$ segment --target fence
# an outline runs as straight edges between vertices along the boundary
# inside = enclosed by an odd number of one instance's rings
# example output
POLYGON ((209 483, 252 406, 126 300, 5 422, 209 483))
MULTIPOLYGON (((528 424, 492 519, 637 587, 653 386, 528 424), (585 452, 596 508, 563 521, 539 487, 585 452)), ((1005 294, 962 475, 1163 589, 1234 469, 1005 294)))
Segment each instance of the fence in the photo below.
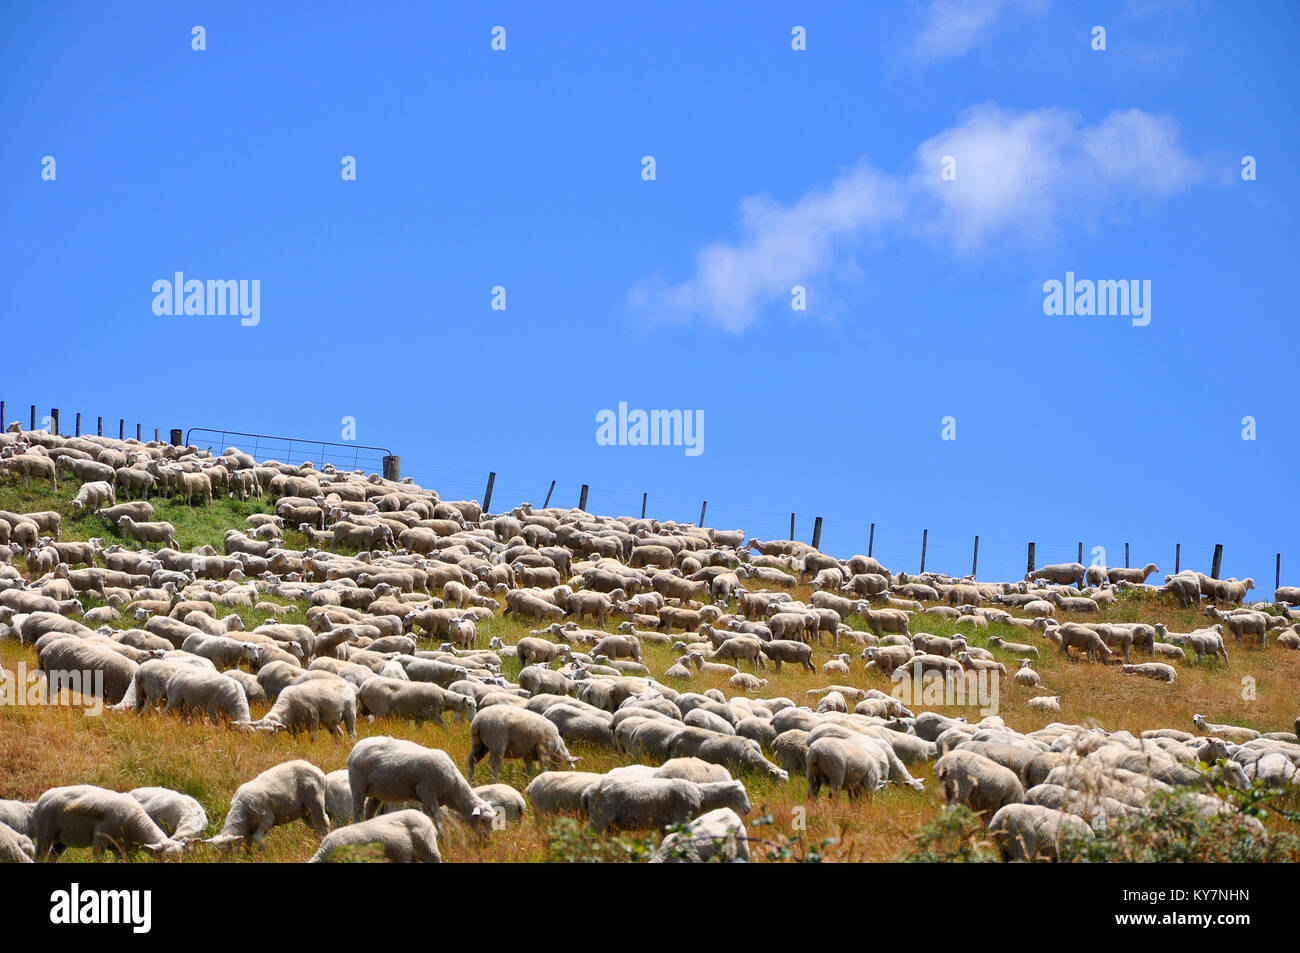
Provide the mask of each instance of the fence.
MULTIPOLYGON (((309 460, 319 467, 329 464, 340 470, 362 470, 381 473, 388 479, 400 479, 400 458, 384 447, 362 445, 350 442, 343 443, 200 427, 193 427, 185 432, 184 445, 195 445, 193 438, 198 433, 203 448, 219 455, 227 446, 234 445, 259 460, 274 458, 286 463, 309 460), (244 440, 233 440, 230 438, 251 438, 251 446, 244 440)), ((180 431, 173 431, 173 442, 179 442, 174 438, 180 431)))

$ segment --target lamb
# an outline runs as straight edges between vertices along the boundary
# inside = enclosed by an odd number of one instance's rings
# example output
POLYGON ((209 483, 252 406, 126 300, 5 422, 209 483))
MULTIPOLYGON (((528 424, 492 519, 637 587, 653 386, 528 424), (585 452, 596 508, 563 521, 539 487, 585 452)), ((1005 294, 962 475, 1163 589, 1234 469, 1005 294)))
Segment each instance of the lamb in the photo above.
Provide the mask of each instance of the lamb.
POLYGON ((734 636, 724 640, 715 651, 708 656, 709 660, 728 659, 736 661, 747 660, 755 670, 764 666, 764 653, 771 643, 765 643, 753 636, 734 636))
POLYGON ((1157 623, 1153 626, 1160 638, 1166 641, 1178 643, 1191 648, 1196 652, 1198 664, 1206 654, 1213 656, 1221 656, 1226 664, 1228 657, 1222 638, 1222 625, 1218 624, 1211 628, 1183 634, 1170 634, 1163 623, 1157 623))
POLYGON ((386 861, 393 863, 441 863, 436 826, 427 815, 418 810, 406 809, 336 829, 327 835, 308 863, 327 863, 335 851, 344 846, 378 845, 386 861))
POLYGON ((1195 726, 1208 734, 1233 743, 1241 744, 1260 737, 1260 733, 1256 730, 1232 725, 1208 723, 1204 716, 1200 714, 1194 714, 1192 719, 1195 726))
POLYGON ((316 740, 319 729, 348 735, 355 740, 358 691, 354 685, 339 678, 304 679, 284 688, 268 713, 256 722, 249 721, 246 715, 239 727, 269 733, 287 731, 295 735, 301 730, 307 730, 312 741, 316 740))
POLYGON ((885 633, 897 633, 910 637, 909 624, 909 616, 906 611, 897 609, 884 609, 872 610, 867 602, 859 601, 856 606, 857 610, 867 624, 873 634, 880 636, 885 633))
POLYGON ((817 671, 811 661, 812 655, 812 646, 799 641, 775 639, 762 644, 762 651, 764 656, 774 663, 775 670, 779 675, 783 663, 799 664, 811 672, 817 671))
POLYGON ((1177 673, 1171 665, 1155 662, 1135 664, 1122 664, 1121 671, 1125 674, 1135 674, 1168 683, 1174 683, 1177 673))
POLYGON ((1040 677, 1038 673, 1032 669, 1032 659, 1025 658, 1020 661, 1020 668, 1013 674, 1013 681, 1020 685, 1031 688, 1036 688, 1040 683, 1040 677))
POLYGON ((125 860, 129 852, 139 849, 166 856, 176 856, 184 851, 185 845, 180 841, 168 837, 149 816, 139 802, 131 796, 89 785, 74 785, 49 789, 37 801, 32 814, 31 825, 38 860, 60 855, 66 848, 91 847, 97 860, 108 847, 125 860))
POLYGON ((845 653, 841 653, 822 665, 822 674, 827 675, 840 674, 845 675, 850 675, 850 656, 845 653))
POLYGON ((521 820, 527 809, 527 803, 522 795, 511 786, 504 784, 490 784, 478 786, 472 790, 493 808, 497 822, 515 822, 521 820))
POLYGON ((1161 642, 1156 642, 1152 644, 1152 655, 1179 661, 1185 660, 1185 652, 1180 646, 1168 644, 1161 642))
POLYGON ((1007 642, 997 635, 988 637, 987 644, 992 647, 1000 648, 1022 658, 1039 658, 1039 649, 1035 646, 1014 642, 1007 642))
POLYGON ((475 764, 487 755, 492 783, 497 783, 501 763, 504 758, 519 758, 524 761, 526 770, 531 773, 534 762, 548 763, 558 767, 568 764, 571 768, 579 759, 570 755, 556 726, 543 716, 524 709, 502 704, 478 711, 470 725, 471 747, 467 761, 467 775, 472 781, 475 764))
POLYGON ((423 747, 413 742, 376 735, 359 741, 353 748, 348 759, 348 777, 353 799, 353 820, 357 822, 374 817, 381 803, 412 801, 420 803, 425 813, 439 825, 438 808, 443 803, 458 814, 484 837, 491 829, 496 810, 474 791, 446 752, 423 747))
POLYGON ((586 790, 583 795, 583 803, 592 829, 599 833, 611 828, 629 831, 660 830, 669 825, 686 823, 707 812, 726 807, 741 815, 749 814, 751 808, 744 786, 740 781, 709 782, 701 784, 683 780, 661 778, 633 780, 606 777, 586 790))
MULTIPOLYGON (((246 723, 250 717, 249 705, 246 694, 241 684, 217 672, 189 665, 176 668, 168 679, 164 691, 167 698, 166 712, 202 710, 213 723, 224 719, 233 724, 246 723)), ((137 705, 148 696, 137 695, 137 705)))
POLYGON ((808 797, 816 801, 822 784, 826 782, 831 800, 837 799, 841 790, 846 790, 852 802, 862 795, 870 796, 885 785, 886 781, 882 776, 879 760, 850 740, 834 737, 820 737, 810 743, 807 750, 805 765, 808 782, 808 797))
POLYGON ((1012 803, 1004 806, 994 814, 989 824, 989 834, 1005 859, 1027 861, 1054 860, 1063 846, 1073 839, 1092 840, 1094 835, 1090 826, 1077 816, 1036 804, 1012 803))
POLYGON ((1111 657, 1110 650, 1100 636, 1093 630, 1077 623, 1065 623, 1056 630, 1060 637, 1059 654, 1070 658, 1068 649, 1072 647, 1081 649, 1086 657, 1094 661, 1109 662, 1111 657))
POLYGON ((1005 805, 1023 802, 1024 791, 1019 778, 1015 772, 973 751, 956 749, 942 756, 935 765, 935 777, 948 805, 962 803, 987 820, 1005 805))
POLYGON ((273 827, 303 819, 320 835, 328 834, 330 828, 325 805, 326 778, 321 770, 305 760, 291 760, 268 769, 236 790, 221 833, 205 841, 225 851, 243 840, 246 851, 259 844, 273 827))
POLYGON ((1026 706, 1035 710, 1049 712, 1060 712, 1060 696, 1037 696, 1027 700, 1026 706))
POLYGON ((583 796, 588 789, 603 779, 605 775, 589 772, 567 771, 543 771, 530 781, 523 792, 538 814, 552 814, 561 813, 576 814, 584 810, 583 796))
POLYGON ((148 544, 155 542, 164 544, 168 548, 176 548, 175 528, 171 523, 163 521, 157 522, 137 522, 129 516, 124 515, 118 519, 118 527, 128 536, 135 541, 148 544))
POLYGON ((1148 576, 1158 571, 1158 567, 1151 562, 1140 568, 1110 568, 1106 575, 1109 582, 1115 584, 1122 582, 1133 584, 1144 584, 1148 576))
POLYGON ((127 793, 139 802, 151 819, 174 840, 185 842, 199 838, 208 827, 208 816, 199 802, 194 798, 163 787, 144 787, 131 790, 127 793))
POLYGON ((1026 574, 1024 578, 1026 582, 1040 580, 1062 585, 1076 584, 1080 590, 1084 588, 1086 577, 1086 569, 1081 563, 1065 563, 1045 566, 1026 574))
POLYGON ((874 667, 888 677, 892 677, 894 671, 908 663, 915 653, 910 645, 890 645, 888 646, 869 646, 864 649, 861 656, 867 663, 868 668, 874 667))
POLYGON ((359 693, 359 700, 363 710, 378 718, 396 717, 413 719, 419 725, 428 719, 441 727, 445 724, 441 716, 444 711, 449 711, 457 718, 470 722, 478 711, 475 699, 447 690, 431 682, 415 682, 377 676, 364 681, 359 693))
POLYGON ((0 823, 0 864, 11 863, 34 863, 35 851, 34 844, 28 836, 0 823))
POLYGON ((749 862, 750 857, 748 839, 744 822, 736 812, 727 806, 704 813, 686 824, 682 830, 673 832, 665 837, 649 863, 749 862))
POLYGON ((83 484, 71 504, 74 513, 78 513, 88 508, 95 509, 102 507, 106 503, 111 504, 115 503, 115 492, 111 483, 100 481, 91 481, 83 484))

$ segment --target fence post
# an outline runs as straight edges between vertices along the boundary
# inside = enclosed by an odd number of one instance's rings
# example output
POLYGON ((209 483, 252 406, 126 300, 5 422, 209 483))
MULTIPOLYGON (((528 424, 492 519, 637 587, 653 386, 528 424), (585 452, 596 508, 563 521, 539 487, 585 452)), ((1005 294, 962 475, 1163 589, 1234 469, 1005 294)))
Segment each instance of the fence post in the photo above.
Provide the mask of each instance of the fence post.
POLYGON ((868 551, 868 557, 871 557, 873 552, 874 536, 874 523, 871 523, 870 528, 868 551))
POLYGON ((921 556, 920 571, 923 575, 925 571, 925 563, 928 538, 928 529, 923 529, 923 535, 921 556))
POLYGON ((794 539, 795 529, 795 515, 796 514, 792 513, 790 519, 790 532, 789 539, 792 540, 794 539))
POLYGON ((125 424, 124 419, 119 418, 119 440, 125 440, 125 424))
POLYGON ((556 481, 552 480, 543 505, 543 510, 549 506, 549 502, 556 485, 556 481))
POLYGON ((974 539, 974 547, 972 565, 972 579, 976 579, 978 555, 979 537, 977 534, 974 539))
POLYGON ((77 412, 75 416, 75 431, 74 436, 78 437, 80 436, 81 420, 81 413, 77 412))
POLYGON ((1211 578, 1218 580, 1221 566, 1222 550, 1222 544, 1216 544, 1213 557, 1212 566, 1211 578))
POLYGON ((485 514, 490 512, 490 505, 495 477, 495 473, 490 470, 484 495, 484 500, 482 509, 485 514))
POLYGON ((707 500, 702 502, 701 511, 698 524, 699 528, 703 528, 705 524, 705 517, 707 506, 707 500))
POLYGON ((643 498, 641 512, 641 518, 644 519, 646 514, 647 501, 648 497, 648 492, 643 492, 643 498))
POLYGON ((0 432, 4 432, 5 426, 5 402, 0 399, 0 432))
POLYGON ((170 443, 174 446, 178 447, 182 445, 183 433, 181 429, 172 428, 170 432, 170 443))
POLYGON ((1129 568, 1130 564, 1129 549, 1129 543, 1125 542, 1125 569, 1129 568))
POLYGON ((1175 575, 1180 571, 1180 557, 1181 543, 1176 544, 1175 565, 1175 575))
POLYGON ((1080 541, 1078 544, 1078 554, 1076 562, 1082 564, 1083 548, 1083 543, 1080 541))
POLYGON ((815 518, 814 531, 812 541, 812 547, 815 549, 819 549, 822 524, 822 517, 819 516, 815 518))
POLYGON ((137 422, 136 435, 136 440, 139 441, 141 440, 141 424, 137 422))
POLYGON ((51 408, 52 433, 55 435, 60 435, 59 416, 59 408, 51 408))
POLYGON ((155 428, 154 442, 159 442, 160 437, 159 428, 155 428))
POLYGON ((102 416, 97 416, 97 435, 102 437, 103 433, 103 420, 102 416))
POLYGON ((382 459, 382 475, 384 479, 396 482, 400 482, 400 456, 392 455, 385 455, 382 459))
POLYGON ((1028 542, 1027 565, 1027 575, 1032 574, 1035 569, 1035 542, 1028 542))
POLYGON ((1275 571, 1275 602, 1276 600, 1276 591, 1280 586, 1280 553, 1276 554, 1275 571))
POLYGON ((36 405, 30 405, 30 430, 34 431, 36 428, 36 405))
POLYGON ((587 503, 589 487, 586 483, 581 486, 580 500, 577 508, 585 512, 587 503))

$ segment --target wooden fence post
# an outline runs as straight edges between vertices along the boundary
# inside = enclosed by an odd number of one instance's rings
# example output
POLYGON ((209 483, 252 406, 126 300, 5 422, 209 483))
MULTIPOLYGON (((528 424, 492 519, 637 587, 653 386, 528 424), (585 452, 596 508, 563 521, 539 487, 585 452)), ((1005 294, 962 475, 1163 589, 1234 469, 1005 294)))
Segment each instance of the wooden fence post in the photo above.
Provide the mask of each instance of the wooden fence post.
POLYGON ((1222 550, 1222 544, 1216 544, 1213 557, 1211 578, 1218 580, 1221 566, 1222 550))
POLYGON ((55 436, 60 435, 59 418, 59 408, 51 408, 51 414, 52 432, 55 436))
POLYGON ((4 432, 5 426, 5 402, 0 399, 0 432, 4 432))
POLYGON ((490 506, 495 477, 495 472, 490 470, 484 496, 484 500, 482 509, 485 514, 490 512, 490 506))
POLYGON ((1275 602, 1276 600, 1276 591, 1280 586, 1280 553, 1276 554, 1275 571, 1275 602))
POLYGON ((796 514, 792 513, 790 519, 790 534, 789 539, 792 540, 794 539, 795 526, 795 515, 796 514))
POLYGON ((141 424, 137 422, 136 436, 136 440, 139 441, 141 440, 141 424))
POLYGON ((871 523, 870 528, 868 551, 868 556, 871 557, 873 553, 874 537, 874 523, 871 523))
POLYGON ((812 541, 812 547, 815 549, 819 549, 822 526, 822 517, 819 516, 815 518, 814 531, 812 541))
POLYGON ((976 578, 978 557, 979 536, 977 534, 974 539, 974 547, 972 565, 972 579, 976 578))
POLYGON ((103 433, 103 420, 102 416, 97 416, 97 435, 102 437, 103 433))
POLYGON ((707 506, 707 500, 702 502, 702 503, 699 521, 697 525, 701 528, 703 528, 705 524, 705 517, 707 506))
POLYGON ((1083 550, 1083 543, 1080 541, 1078 544, 1078 551, 1077 562, 1082 564, 1083 550))
POLYGON ((77 412, 75 416, 75 431, 74 436, 80 437, 81 421, 81 413, 77 412))
POLYGON ((119 440, 125 440, 125 424, 124 419, 119 418, 119 440))
POLYGON ((920 571, 923 575, 925 571, 925 563, 928 538, 928 529, 923 529, 923 535, 921 556, 920 571))
POLYGON ((1175 575, 1180 571, 1180 557, 1181 543, 1176 544, 1175 563, 1175 575))
POLYGON ((1035 569, 1035 543, 1033 542, 1028 543, 1027 564, 1027 575, 1033 573, 1035 569))
POLYGON ((648 496, 648 492, 643 492, 643 498, 641 512, 641 518, 644 519, 646 514, 647 502, 648 496))
POLYGON ((543 510, 549 506, 549 502, 556 485, 556 481, 552 480, 543 505, 543 510))
POLYGON ((1130 564, 1129 547, 1129 543, 1125 542, 1125 569, 1129 568, 1130 564))
POLYGON ((34 431, 36 428, 36 405, 30 405, 30 430, 34 431))
POLYGON ((581 511, 586 511, 589 487, 587 484, 581 485, 580 499, 578 507, 581 511))

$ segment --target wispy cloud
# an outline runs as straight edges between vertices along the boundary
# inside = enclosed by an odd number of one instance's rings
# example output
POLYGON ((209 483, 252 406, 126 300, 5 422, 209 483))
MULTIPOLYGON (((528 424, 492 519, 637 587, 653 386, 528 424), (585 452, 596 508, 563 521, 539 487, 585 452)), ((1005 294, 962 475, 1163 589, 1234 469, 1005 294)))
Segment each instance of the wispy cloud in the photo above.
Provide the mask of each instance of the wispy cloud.
POLYGON ((910 47, 913 57, 926 64, 961 57, 980 46, 1015 22, 1044 13, 1049 0, 931 0, 922 8, 920 28, 910 47))
POLYGON ((744 199, 739 206, 739 238, 707 244, 697 255, 695 273, 677 285, 654 277, 636 284, 629 297, 633 311, 646 318, 707 323, 732 332, 744 331, 774 301, 788 297, 793 286, 825 277, 841 280, 855 271, 852 252, 863 240, 924 237, 961 254, 981 253, 998 240, 1037 242, 1057 236, 1065 223, 1067 206, 1071 225, 1078 223, 1078 196, 1087 196, 1089 207, 1113 211, 1132 200, 1146 203, 1173 195, 1206 179, 1206 163, 1181 149, 1173 120, 1136 109, 1113 112, 1092 126, 1074 112, 1050 108, 1020 112, 985 103, 965 111, 954 126, 919 144, 912 169, 896 176, 881 172, 865 162, 785 206, 763 195, 744 199), (955 180, 940 177, 946 156, 953 158, 955 180))

